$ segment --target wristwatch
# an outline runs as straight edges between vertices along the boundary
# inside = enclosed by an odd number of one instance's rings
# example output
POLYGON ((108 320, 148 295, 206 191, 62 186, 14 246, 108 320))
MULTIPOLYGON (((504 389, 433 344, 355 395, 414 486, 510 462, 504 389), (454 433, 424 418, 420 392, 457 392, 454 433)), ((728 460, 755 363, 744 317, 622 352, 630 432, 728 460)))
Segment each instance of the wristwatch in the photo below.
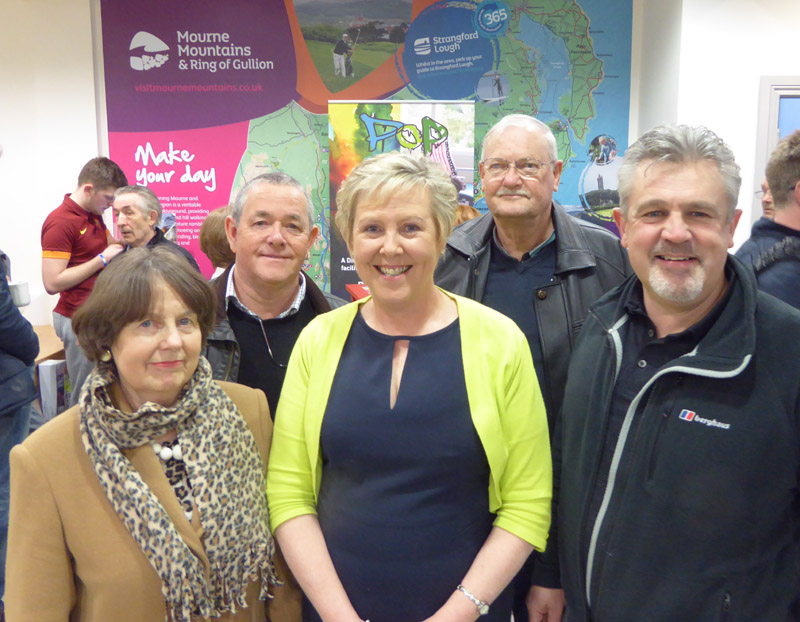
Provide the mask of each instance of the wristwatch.
POLYGON ((470 592, 467 588, 462 585, 458 585, 457 590, 461 591, 468 598, 474 603, 478 611, 481 616, 489 614, 489 604, 483 601, 481 601, 470 592))

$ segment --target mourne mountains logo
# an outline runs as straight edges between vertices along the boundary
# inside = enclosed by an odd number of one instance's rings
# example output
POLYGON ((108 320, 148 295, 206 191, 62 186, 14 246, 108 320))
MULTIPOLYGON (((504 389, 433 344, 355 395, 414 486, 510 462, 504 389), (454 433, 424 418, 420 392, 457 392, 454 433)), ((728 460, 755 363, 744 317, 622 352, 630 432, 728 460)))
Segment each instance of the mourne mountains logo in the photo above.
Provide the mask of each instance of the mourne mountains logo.
POLYGON ((169 58, 168 52, 170 48, 163 41, 154 35, 144 31, 139 31, 134 36, 131 41, 129 48, 131 52, 130 61, 131 68, 138 71, 145 71, 162 66, 169 58))

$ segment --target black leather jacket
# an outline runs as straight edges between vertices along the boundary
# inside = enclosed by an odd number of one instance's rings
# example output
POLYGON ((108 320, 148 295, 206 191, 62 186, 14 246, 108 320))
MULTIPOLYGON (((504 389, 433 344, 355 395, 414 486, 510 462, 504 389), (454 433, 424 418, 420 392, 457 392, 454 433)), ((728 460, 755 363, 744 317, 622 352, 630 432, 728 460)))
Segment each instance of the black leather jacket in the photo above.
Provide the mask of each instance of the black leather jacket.
MULTIPOLYGON (((606 292, 621 283, 631 272, 626 252, 621 246, 618 238, 604 228, 569 216, 559 204, 553 202, 552 211, 556 240, 556 269, 553 282, 537 290, 534 303, 538 324, 541 351, 545 362, 545 381, 541 387, 552 432, 553 422, 561 406, 568 364, 575 337, 581 328, 589 306, 606 292)), ((435 274, 435 283, 444 289, 479 301, 483 299, 489 268, 494 222, 490 213, 458 226, 450 238, 435 274)))

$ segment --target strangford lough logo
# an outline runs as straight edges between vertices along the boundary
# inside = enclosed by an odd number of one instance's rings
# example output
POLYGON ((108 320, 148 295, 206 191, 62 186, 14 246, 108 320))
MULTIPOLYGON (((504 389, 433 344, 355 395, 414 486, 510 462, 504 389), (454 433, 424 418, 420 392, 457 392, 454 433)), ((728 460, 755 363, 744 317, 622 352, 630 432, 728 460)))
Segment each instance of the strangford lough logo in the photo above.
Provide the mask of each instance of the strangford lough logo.
POLYGON ((699 423, 708 426, 727 430, 730 428, 730 424, 717 421, 716 419, 709 419, 698 416, 695 412, 684 408, 679 414, 679 418, 685 421, 699 423))
POLYGON ((417 55, 427 55, 432 52, 439 53, 454 53, 460 50, 462 42, 470 40, 476 40, 480 37, 477 32, 463 32, 459 34, 440 37, 436 36, 419 38, 414 41, 414 50, 417 55))
POLYGON ((415 39, 414 46, 414 50, 417 55, 429 55, 431 51, 430 39, 431 38, 427 37, 415 39))
POLYGON ((139 71, 145 71, 162 66, 169 58, 168 52, 170 48, 163 41, 154 35, 144 31, 139 31, 134 36, 131 41, 129 48, 131 52, 130 60, 130 64, 133 69, 139 71))

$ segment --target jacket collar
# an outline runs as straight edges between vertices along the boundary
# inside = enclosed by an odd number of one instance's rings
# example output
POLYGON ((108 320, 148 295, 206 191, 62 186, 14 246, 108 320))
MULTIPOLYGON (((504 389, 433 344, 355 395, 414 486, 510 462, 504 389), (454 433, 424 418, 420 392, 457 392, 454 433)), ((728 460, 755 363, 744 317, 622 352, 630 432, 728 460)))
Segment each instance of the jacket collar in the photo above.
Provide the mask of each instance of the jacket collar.
POLYGON ((458 252, 468 256, 472 256, 484 248, 490 243, 494 225, 493 216, 487 212, 479 217, 466 222, 455 229, 448 240, 447 245, 451 247, 458 252))
POLYGON ((780 239, 787 236, 794 237, 800 237, 800 231, 777 223, 770 219, 762 217, 753 224, 752 229, 752 234, 759 234, 772 237, 776 239, 780 239))
MULTIPOLYGON (((555 200, 552 204, 552 215, 556 239, 556 273, 582 269, 596 266, 596 259, 594 253, 589 249, 589 245, 579 223, 564 210, 555 200)), ((495 225, 491 213, 486 213, 480 217, 469 221, 455 229, 447 244, 460 253, 469 256, 475 255, 490 244, 495 225)))
POLYGON ((147 245, 151 247, 161 243, 165 240, 165 235, 162 230, 158 227, 154 225, 154 236, 148 241, 147 245))
MULTIPOLYGON (((212 286, 217 296, 217 311, 215 324, 220 326, 223 322, 227 323, 226 299, 226 289, 229 275, 234 264, 232 264, 212 282, 212 286)), ((332 308, 320 289, 308 275, 301 271, 300 274, 304 278, 306 286, 306 295, 309 299, 312 308, 316 315, 328 311, 332 308)))
MULTIPOLYGON (((701 339, 695 350, 677 359, 670 365, 709 376, 722 376, 740 372, 747 366, 755 350, 756 332, 757 285, 753 272, 737 258, 729 254, 725 268, 730 278, 731 295, 720 316, 701 339)), ((624 301, 628 299, 632 288, 639 283, 638 277, 634 274, 621 285, 603 297, 590 307, 590 312, 609 333, 615 330, 625 314, 624 301)))
MULTIPOLYGON (((165 236, 159 227, 154 227, 154 236, 146 243, 146 247, 152 248, 161 243, 165 240, 165 236)), ((132 249, 131 244, 126 244, 124 247, 123 252, 126 252, 132 249)))
POLYGON ((590 246, 577 220, 568 214, 558 203, 554 202, 552 211, 556 238, 556 250, 557 254, 556 265, 556 273, 581 269, 595 267, 597 262, 594 253, 589 250, 590 246))

